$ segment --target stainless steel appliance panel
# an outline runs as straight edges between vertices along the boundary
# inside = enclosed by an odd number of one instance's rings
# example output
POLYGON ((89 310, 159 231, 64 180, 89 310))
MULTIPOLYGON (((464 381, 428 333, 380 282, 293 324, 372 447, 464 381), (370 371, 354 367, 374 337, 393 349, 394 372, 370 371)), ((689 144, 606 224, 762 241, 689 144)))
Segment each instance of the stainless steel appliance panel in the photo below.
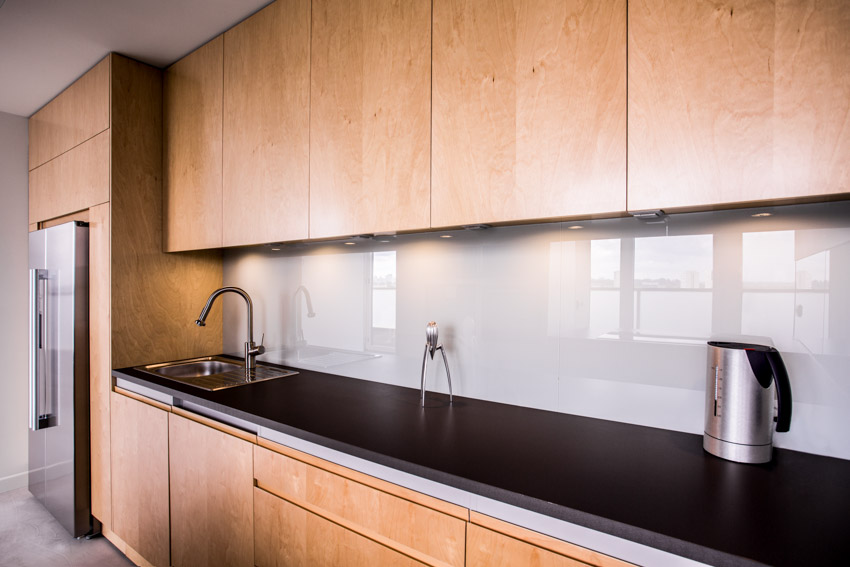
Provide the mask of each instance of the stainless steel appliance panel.
POLYGON ((30 390, 29 489, 73 536, 83 536, 91 531, 90 499, 89 380, 88 309, 88 228, 82 223, 73 222, 30 233, 29 245, 30 275, 30 390))

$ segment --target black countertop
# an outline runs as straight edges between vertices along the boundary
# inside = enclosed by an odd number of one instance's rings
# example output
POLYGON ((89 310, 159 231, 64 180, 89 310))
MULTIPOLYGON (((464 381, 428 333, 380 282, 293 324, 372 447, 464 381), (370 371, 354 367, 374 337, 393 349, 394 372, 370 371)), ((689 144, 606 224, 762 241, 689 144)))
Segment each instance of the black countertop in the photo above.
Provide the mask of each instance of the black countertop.
POLYGON ((447 396, 429 392, 425 409, 420 407, 418 390, 305 370, 294 376, 215 392, 207 392, 129 368, 116 371, 122 378, 265 427, 450 486, 713 565, 841 565, 850 559, 850 461, 777 448, 770 465, 750 465, 727 462, 702 451, 702 436, 459 397, 449 406, 447 396))

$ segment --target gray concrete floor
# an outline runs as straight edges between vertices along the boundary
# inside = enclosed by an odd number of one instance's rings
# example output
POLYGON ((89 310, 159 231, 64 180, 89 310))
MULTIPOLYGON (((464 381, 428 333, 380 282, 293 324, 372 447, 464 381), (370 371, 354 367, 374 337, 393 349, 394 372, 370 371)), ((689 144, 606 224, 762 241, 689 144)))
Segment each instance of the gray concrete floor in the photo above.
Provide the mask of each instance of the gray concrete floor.
POLYGON ((50 567, 54 566, 73 567, 124 567, 134 565, 110 543, 103 536, 89 540, 73 538, 30 493, 25 487, 0 494, 0 567, 50 567))

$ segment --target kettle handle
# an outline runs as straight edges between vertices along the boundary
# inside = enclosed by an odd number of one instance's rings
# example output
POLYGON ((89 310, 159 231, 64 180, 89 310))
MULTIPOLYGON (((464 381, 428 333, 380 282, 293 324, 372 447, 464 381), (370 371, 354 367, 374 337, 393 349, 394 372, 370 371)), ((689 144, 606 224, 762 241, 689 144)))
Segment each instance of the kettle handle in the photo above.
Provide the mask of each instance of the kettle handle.
POLYGON ((792 408, 792 399, 790 383, 786 368, 778 350, 773 349, 765 353, 773 374, 776 385, 776 389, 778 405, 778 412, 776 428, 776 432, 785 432, 789 431, 790 427, 792 408))

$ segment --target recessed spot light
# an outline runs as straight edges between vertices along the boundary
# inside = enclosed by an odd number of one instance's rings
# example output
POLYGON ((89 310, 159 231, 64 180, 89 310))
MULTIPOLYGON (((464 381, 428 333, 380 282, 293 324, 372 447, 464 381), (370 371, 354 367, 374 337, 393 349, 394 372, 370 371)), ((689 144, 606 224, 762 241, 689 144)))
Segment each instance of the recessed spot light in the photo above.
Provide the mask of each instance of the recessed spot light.
POLYGON ((388 243, 391 241, 387 240, 378 240, 379 243, 388 243))
POLYGON ((282 249, 280 248, 271 248, 272 251, 279 251, 282 249))
POLYGON ((439 236, 441 237, 440 238, 448 239, 453 237, 452 235, 444 234, 439 236))
POLYGON ((767 217, 772 216, 772 213, 766 212, 761 212, 763 213, 758 213, 751 215, 751 216, 755 218, 760 217, 767 217))
POLYGON ((353 242, 345 242, 344 244, 348 246, 353 246, 357 243, 353 242))
POLYGON ((576 230, 583 229, 584 227, 580 225, 573 225, 566 227, 571 230, 576 230))

